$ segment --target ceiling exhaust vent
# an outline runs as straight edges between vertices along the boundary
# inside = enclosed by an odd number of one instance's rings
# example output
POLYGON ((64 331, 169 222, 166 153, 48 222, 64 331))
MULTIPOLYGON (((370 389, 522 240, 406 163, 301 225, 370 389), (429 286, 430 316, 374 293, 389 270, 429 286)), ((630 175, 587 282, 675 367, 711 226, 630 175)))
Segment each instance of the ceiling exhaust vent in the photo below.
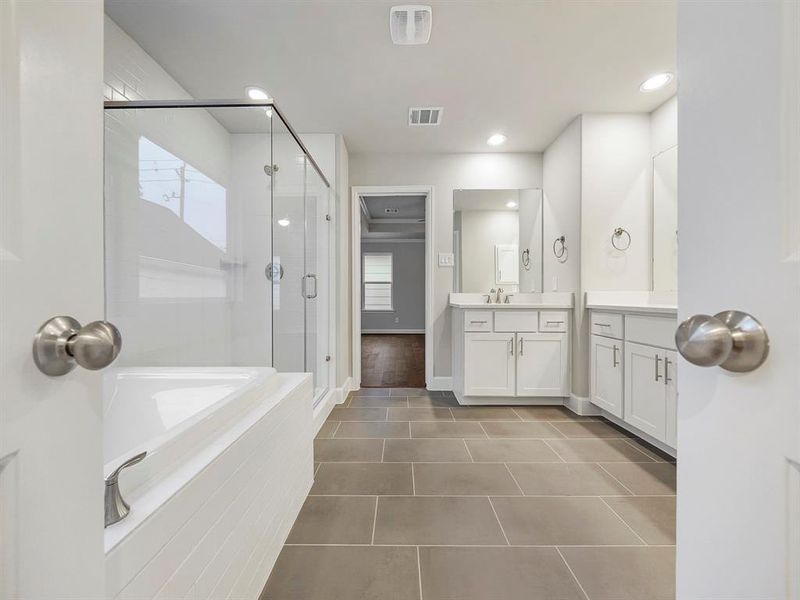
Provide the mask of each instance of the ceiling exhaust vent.
POLYGON ((409 126, 436 126, 440 124, 444 107, 411 107, 409 110, 408 122, 409 126))
POLYGON ((385 208, 385 213, 391 215, 395 215, 399 214, 399 209, 397 208, 393 208, 389 207, 391 208, 385 208))
POLYGON ((392 7, 390 11, 390 30, 393 43, 399 45, 410 45, 427 44, 430 38, 432 23, 432 11, 430 6, 420 5, 405 5, 392 7))

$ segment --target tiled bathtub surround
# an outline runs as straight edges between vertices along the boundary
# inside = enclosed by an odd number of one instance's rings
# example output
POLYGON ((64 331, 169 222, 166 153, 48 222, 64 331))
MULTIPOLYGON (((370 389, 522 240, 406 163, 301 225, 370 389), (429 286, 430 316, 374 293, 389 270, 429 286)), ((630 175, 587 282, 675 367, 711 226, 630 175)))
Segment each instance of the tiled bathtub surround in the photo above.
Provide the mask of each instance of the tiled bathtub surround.
POLYGON ((389 599, 443 600, 674 599, 674 556, 675 466, 659 454, 601 418, 584 418, 558 407, 460 407, 450 393, 403 389, 358 391, 332 413, 315 442, 316 477, 314 485, 262 595, 262 600, 380 600, 389 599))

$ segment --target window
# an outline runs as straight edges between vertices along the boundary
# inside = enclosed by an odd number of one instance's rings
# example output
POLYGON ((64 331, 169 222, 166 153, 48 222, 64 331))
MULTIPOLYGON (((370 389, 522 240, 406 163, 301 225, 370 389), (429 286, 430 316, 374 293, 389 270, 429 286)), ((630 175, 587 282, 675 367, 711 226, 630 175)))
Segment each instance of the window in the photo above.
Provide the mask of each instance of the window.
POLYGON ((369 311, 393 311, 393 304, 392 282, 393 277, 391 253, 365 253, 363 257, 363 309, 369 311))

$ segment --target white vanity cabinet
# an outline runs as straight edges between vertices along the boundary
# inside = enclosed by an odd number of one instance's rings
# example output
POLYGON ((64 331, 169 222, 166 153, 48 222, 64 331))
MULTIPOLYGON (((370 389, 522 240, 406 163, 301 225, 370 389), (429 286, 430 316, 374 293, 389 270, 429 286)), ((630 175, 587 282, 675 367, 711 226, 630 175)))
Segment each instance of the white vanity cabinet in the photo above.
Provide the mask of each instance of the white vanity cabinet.
POLYGON ((673 337, 677 320, 671 316, 634 313, 613 313, 591 310, 591 330, 590 401, 612 416, 623 426, 629 426, 636 434, 646 434, 652 441, 663 444, 667 450, 676 448, 676 420, 677 408, 676 375, 676 354, 673 337))
POLYGON ((453 308, 453 386, 457 399, 464 404, 528 404, 533 399, 562 398, 570 394, 570 335, 569 330, 570 310, 527 310, 504 307, 468 310, 453 308))

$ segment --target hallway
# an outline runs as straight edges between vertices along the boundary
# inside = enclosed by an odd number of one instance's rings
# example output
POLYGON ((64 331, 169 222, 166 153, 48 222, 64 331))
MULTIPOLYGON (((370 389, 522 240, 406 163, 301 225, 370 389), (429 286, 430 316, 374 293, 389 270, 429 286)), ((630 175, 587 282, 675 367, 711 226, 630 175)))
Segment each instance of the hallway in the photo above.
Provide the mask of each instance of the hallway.
POLYGON ((381 334, 366 334, 361 337, 362 360, 361 369, 362 388, 421 388, 425 386, 425 336, 418 334, 385 335, 381 334))
POLYGON ((603 419, 579 417, 560 407, 460 407, 450 392, 430 392, 420 389, 362 389, 333 411, 315 441, 316 481, 262 594, 262 600, 446 600, 666 599, 674 597, 674 557, 675 465, 603 419))

